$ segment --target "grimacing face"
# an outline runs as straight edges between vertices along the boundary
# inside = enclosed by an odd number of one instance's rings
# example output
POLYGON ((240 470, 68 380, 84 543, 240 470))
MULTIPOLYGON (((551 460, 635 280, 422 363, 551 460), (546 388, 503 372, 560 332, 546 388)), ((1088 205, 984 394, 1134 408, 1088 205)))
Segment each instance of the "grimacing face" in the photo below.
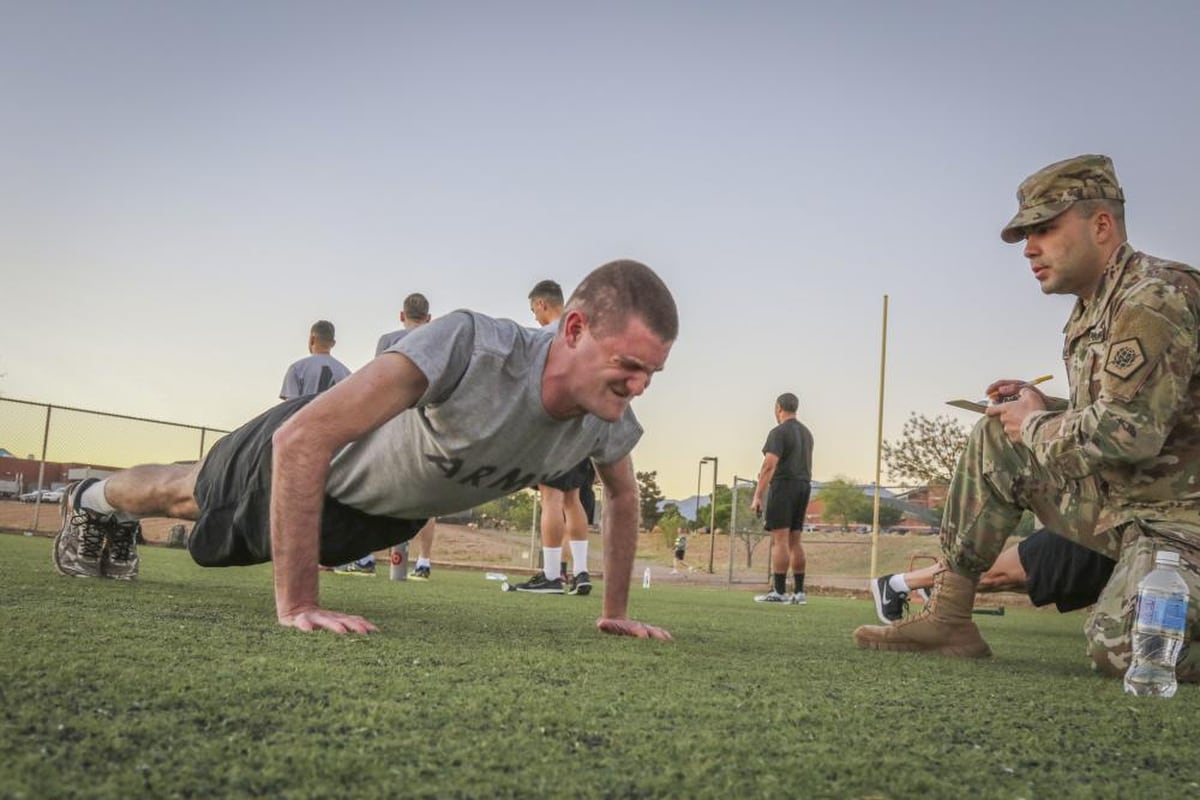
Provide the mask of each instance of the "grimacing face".
POLYGON ((664 368, 673 342, 664 342, 637 317, 630 317, 624 329, 617 333, 595 337, 589 325, 585 327, 577 342, 572 389, 575 402, 588 413, 610 422, 620 419, 632 400, 648 388, 654 375, 664 368))

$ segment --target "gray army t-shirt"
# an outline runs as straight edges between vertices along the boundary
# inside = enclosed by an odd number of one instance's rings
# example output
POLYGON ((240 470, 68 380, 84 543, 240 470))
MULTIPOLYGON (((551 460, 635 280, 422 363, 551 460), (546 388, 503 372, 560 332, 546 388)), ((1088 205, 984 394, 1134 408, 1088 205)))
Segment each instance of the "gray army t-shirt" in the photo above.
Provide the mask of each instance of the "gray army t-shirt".
POLYGON ((404 518, 432 517, 461 511, 526 487, 549 481, 591 456, 599 464, 614 463, 630 453, 643 432, 631 408, 614 424, 589 415, 560 420, 550 417, 541 403, 541 380, 553 337, 523 327, 510 320, 499 320, 467 311, 457 311, 411 331, 389 350, 407 355, 428 379, 428 389, 415 405, 361 439, 351 443, 334 457, 326 489, 338 501, 371 514, 404 518))
POLYGON ((377 356, 388 350, 401 339, 410 332, 410 328, 400 328, 402 329, 383 334, 377 343, 375 354, 377 356))
POLYGON ((279 397, 284 400, 316 394, 326 390, 349 375, 350 371, 345 365, 328 354, 319 353, 311 355, 292 364, 285 375, 279 397))

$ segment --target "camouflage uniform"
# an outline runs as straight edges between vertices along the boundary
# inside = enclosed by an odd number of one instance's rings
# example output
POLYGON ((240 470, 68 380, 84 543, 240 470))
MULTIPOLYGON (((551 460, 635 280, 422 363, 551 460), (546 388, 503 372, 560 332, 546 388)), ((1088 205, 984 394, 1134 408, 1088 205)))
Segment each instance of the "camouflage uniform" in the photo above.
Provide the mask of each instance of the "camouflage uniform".
MULTIPOLYGON (((951 570, 974 579, 994 562, 1025 508, 1032 510, 1046 527, 1119 561, 1086 624, 1089 655, 1104 673, 1121 676, 1129 663, 1131 630, 1138 581, 1153 568, 1153 550, 1170 549, 1180 553, 1182 573, 1191 590, 1188 642, 1200 640, 1200 276, 1196 269, 1140 254, 1124 243, 1114 254, 1091 301, 1078 301, 1065 329, 1064 357, 1073 396, 1025 419, 1019 445, 1010 442, 997 418, 985 417, 974 429, 950 490, 943 525, 943 548, 951 570)), ((1177 670, 1180 680, 1200 681, 1200 648, 1186 648, 1177 670)))

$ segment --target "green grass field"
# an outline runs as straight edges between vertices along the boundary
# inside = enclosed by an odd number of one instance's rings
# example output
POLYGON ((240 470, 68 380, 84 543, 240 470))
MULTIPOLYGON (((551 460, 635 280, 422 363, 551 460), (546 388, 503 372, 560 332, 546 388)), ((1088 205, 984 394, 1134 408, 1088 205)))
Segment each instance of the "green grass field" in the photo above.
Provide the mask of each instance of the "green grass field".
POLYGON ((370 638, 297 633, 274 624, 269 567, 203 570, 182 551, 143 548, 143 578, 135 584, 60 578, 50 568, 48 539, 3 535, 0 540, 0 798, 121 797, 440 797, 1121 798, 1194 797, 1200 794, 1200 751, 1194 734, 1198 688, 1185 685, 1172 701, 1128 698, 1118 682, 1093 676, 1083 655, 1082 616, 1020 610, 977 620, 997 655, 988 661, 970 662, 858 651, 849 633, 875 617, 869 602, 814 596, 807 607, 758 607, 746 592, 671 586, 633 589, 633 615, 671 628, 677 641, 666 643, 605 637, 592 629, 600 599, 503 594, 479 572, 439 570, 428 584, 324 575, 321 590, 326 604, 364 614, 382 629, 370 638))

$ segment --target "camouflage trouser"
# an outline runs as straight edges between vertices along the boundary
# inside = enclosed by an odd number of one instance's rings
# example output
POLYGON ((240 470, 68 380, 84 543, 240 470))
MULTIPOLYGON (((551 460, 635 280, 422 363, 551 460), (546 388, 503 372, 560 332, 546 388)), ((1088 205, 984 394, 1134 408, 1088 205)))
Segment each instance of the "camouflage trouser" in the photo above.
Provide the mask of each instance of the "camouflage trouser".
MULTIPOLYGON (((1138 583, 1153 567, 1153 552, 1160 548, 1175 550, 1181 554, 1183 574, 1190 587, 1192 600, 1188 614, 1188 643, 1200 640, 1200 530, 1186 525, 1148 520, 1116 525, 1094 480, 1064 480, 1035 461, 1029 448, 1009 441, 998 419, 985 417, 973 429, 949 490, 942 525, 942 546, 947 566, 956 573, 976 579, 994 563, 1025 510, 1031 510, 1045 527, 1119 562, 1085 625, 1090 656, 1103 673, 1122 676, 1130 658, 1130 638, 1138 583)), ((1177 671, 1181 680, 1200 681, 1200 649, 1186 646, 1177 671)))

